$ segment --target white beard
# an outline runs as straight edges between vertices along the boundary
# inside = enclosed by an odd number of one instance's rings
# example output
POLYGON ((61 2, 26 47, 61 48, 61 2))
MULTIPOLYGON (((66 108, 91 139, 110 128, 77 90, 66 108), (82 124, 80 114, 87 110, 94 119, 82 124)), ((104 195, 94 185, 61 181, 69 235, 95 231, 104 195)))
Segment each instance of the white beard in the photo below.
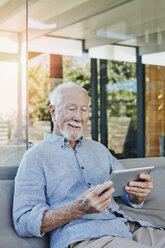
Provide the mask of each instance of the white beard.
POLYGON ((83 124, 79 123, 72 121, 69 122, 66 122, 64 125, 63 131, 60 126, 60 130, 64 137, 65 137, 69 140, 72 141, 76 141, 80 139, 82 135, 82 125, 83 124), (77 129, 73 130, 70 130, 68 124, 68 123, 74 126, 80 127, 80 129, 76 130, 77 129))

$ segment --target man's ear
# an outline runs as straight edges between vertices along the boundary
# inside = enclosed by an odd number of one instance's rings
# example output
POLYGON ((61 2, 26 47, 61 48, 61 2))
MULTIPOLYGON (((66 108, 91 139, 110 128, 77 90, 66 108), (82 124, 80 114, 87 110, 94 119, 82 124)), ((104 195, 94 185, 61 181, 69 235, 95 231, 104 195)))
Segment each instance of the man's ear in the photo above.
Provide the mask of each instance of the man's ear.
POLYGON ((51 104, 49 106, 50 113, 53 121, 55 121, 55 115, 56 117, 55 112, 55 106, 51 104))

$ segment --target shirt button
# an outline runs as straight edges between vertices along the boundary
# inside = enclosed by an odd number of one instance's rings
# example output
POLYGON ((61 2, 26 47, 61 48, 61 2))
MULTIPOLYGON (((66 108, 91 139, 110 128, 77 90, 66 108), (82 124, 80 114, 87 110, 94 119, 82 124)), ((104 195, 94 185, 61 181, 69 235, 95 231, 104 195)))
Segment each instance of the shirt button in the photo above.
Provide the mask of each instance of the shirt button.
POLYGON ((61 145, 61 149, 62 148, 65 146, 61 145))
POLYGON ((91 183, 88 183, 89 186, 91 186, 91 183))
POLYGON ((86 169, 83 167, 81 167, 81 169, 86 169))

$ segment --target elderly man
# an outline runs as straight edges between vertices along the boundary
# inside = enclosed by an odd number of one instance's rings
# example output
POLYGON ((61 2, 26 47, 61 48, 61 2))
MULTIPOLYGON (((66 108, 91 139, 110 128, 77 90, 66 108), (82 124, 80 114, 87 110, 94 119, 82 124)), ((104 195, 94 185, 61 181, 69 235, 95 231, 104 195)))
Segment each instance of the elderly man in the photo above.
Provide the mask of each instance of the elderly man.
MULTIPOLYGON (((112 181, 105 182, 108 175, 115 169, 122 169, 122 165, 118 162, 104 146, 98 142, 82 138, 82 133, 88 121, 88 114, 89 100, 86 90, 71 82, 58 86, 50 96, 50 110, 54 126, 53 133, 49 133, 45 135, 44 141, 28 150, 24 156, 15 180, 14 207, 13 205, 14 226, 19 236, 35 236, 42 237, 46 232, 51 232, 50 239, 50 248, 64 248, 68 247, 81 248, 99 248, 106 247, 112 248, 116 247, 135 248, 164 247, 161 243, 165 245, 164 231, 151 227, 150 223, 132 219, 123 212, 119 210, 119 207, 112 196, 114 190, 112 181)), ((129 193, 122 196, 122 200, 127 204, 133 207, 138 208, 142 207, 145 197, 149 194, 153 187, 151 175, 142 173, 140 177, 144 182, 131 181, 125 189, 129 193)))

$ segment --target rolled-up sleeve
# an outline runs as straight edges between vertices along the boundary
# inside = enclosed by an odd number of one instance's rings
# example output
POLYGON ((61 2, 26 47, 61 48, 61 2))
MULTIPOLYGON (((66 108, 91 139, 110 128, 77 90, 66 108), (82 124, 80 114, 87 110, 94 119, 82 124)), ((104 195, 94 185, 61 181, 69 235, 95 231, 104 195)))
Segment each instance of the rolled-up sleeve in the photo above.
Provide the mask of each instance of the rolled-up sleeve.
POLYGON ((18 235, 23 237, 32 236, 42 237, 45 234, 41 234, 40 229, 41 231, 42 220, 44 213, 50 208, 46 200, 46 185, 43 167, 42 163, 40 158, 37 158, 37 154, 33 152, 28 152, 24 157, 18 171, 17 175, 15 179, 14 197, 13 204, 13 220, 15 229, 18 235))

